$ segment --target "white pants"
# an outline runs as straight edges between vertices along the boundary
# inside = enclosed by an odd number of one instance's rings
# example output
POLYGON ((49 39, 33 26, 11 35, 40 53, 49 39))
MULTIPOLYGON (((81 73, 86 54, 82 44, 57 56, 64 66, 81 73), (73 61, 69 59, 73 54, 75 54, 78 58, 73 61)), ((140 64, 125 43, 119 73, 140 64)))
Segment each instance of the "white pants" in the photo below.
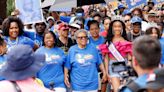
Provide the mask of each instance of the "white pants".
POLYGON ((92 90, 90 91, 71 91, 74 92, 98 92, 98 90, 92 90))
POLYGON ((58 88, 54 88, 55 90, 55 92, 66 92, 66 88, 56 87, 58 88))

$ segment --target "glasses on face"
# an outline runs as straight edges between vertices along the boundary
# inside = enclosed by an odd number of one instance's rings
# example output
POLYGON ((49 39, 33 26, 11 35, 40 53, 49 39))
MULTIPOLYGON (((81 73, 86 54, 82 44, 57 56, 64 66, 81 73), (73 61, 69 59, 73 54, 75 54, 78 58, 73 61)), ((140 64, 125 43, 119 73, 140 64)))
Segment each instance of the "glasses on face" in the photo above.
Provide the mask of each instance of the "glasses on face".
POLYGON ((80 37, 76 37, 81 40, 83 39, 87 39, 89 37, 85 36, 78 36, 80 37))
POLYGON ((125 23, 130 21, 130 19, 126 20, 125 19, 125 23))

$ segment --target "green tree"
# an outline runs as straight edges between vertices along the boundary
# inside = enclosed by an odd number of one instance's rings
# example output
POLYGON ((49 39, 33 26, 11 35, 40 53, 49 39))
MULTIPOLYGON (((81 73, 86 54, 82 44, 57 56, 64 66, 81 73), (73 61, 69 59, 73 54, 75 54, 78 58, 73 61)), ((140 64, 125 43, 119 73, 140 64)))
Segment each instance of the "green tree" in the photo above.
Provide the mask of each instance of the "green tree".
POLYGON ((15 6, 15 0, 7 0, 7 16, 9 16, 10 15, 13 10, 14 12, 15 6))

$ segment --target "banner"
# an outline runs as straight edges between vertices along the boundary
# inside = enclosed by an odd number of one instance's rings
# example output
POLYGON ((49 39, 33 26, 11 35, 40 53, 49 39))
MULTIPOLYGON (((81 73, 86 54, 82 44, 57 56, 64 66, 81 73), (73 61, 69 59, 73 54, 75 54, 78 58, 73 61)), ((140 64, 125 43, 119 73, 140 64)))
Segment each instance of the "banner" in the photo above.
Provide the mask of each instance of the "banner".
POLYGON ((22 20, 24 24, 30 24, 39 22, 43 22, 44 20, 42 11, 41 6, 41 0, 15 0, 16 9, 18 9, 20 13, 20 15, 18 17, 22 20))
POLYGON ((129 10, 139 6, 147 4, 147 0, 126 0, 126 3, 129 10))
POLYGON ((164 0, 151 0, 156 4, 164 2, 164 0))

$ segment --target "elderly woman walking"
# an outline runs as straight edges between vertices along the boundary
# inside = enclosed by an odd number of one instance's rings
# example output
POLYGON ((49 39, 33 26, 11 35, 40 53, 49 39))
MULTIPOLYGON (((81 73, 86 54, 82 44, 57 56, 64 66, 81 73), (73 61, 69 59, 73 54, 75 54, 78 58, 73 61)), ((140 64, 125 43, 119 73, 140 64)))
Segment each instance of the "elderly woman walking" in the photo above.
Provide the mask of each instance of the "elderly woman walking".
POLYGON ((103 74, 102 80, 104 83, 107 79, 105 69, 101 59, 97 50, 92 44, 87 44, 88 38, 87 33, 85 30, 81 29, 82 30, 78 30, 75 34, 76 37, 77 45, 72 46, 68 52, 67 60, 66 62, 64 71, 65 75, 65 84, 69 87, 71 86, 73 90, 73 92, 97 92, 98 88, 98 69, 99 67, 103 74), (69 82, 69 75, 71 81, 69 82), (69 74, 68 76, 68 72, 70 72, 70 76, 69 74))

